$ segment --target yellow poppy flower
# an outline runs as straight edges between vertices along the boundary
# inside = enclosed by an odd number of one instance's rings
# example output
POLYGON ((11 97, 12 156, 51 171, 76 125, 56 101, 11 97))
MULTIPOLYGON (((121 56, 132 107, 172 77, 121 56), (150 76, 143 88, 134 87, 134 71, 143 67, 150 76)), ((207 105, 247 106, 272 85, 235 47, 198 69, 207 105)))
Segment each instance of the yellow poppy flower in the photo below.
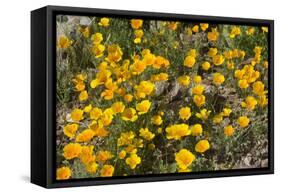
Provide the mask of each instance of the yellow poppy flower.
POLYGON ((118 46, 120 45, 112 44, 114 45, 109 45, 107 49, 108 53, 107 60, 112 63, 113 62, 118 62, 122 59, 123 53, 120 47, 118 46))
POLYGON ((124 159, 125 158, 127 153, 125 152, 127 151, 123 150, 121 151, 120 151, 118 155, 119 159, 124 159))
POLYGON ((104 17, 102 18, 101 18, 99 23, 98 24, 99 26, 108 27, 109 26, 109 22, 110 22, 109 18, 104 17))
POLYGON ((136 154, 131 154, 126 160, 126 164, 127 164, 129 165, 131 169, 135 169, 137 165, 141 163, 141 158, 136 154))
POLYGON ((268 27, 261 27, 262 31, 266 33, 268 33, 268 27))
POLYGON ((148 95, 151 95, 155 88, 155 86, 152 82, 148 81, 141 81, 140 84, 135 86, 134 88, 136 91, 136 96, 139 98, 144 98, 148 95))
POLYGON ((225 60, 223 56, 223 55, 218 54, 214 56, 213 57, 213 61, 214 65, 218 66, 223 64, 224 60, 225 60))
POLYGON ((68 137, 71 138, 73 138, 74 137, 76 132, 78 129, 79 125, 77 124, 70 124, 66 125, 63 129, 64 134, 68 137))
POLYGON ((86 106, 85 106, 83 110, 84 112, 89 113, 92 109, 92 105, 90 104, 86 106))
POLYGON ((219 37, 219 33, 216 28, 212 28, 212 31, 210 32, 208 32, 207 37, 209 41, 217 41, 218 37, 219 37))
POLYGON ((170 63, 169 60, 168 60, 161 56, 157 56, 155 59, 153 65, 152 63, 153 68, 158 69, 163 68, 165 68, 169 67, 170 63))
POLYGON ((114 95, 114 91, 106 89, 107 90, 104 90, 101 94, 101 98, 102 96, 105 100, 109 100, 113 99, 114 95))
POLYGON ((210 149, 210 145, 208 140, 200 140, 195 146, 195 151, 201 153, 203 153, 210 149))
POLYGON ((82 150, 82 146, 80 144, 76 143, 70 143, 66 145, 63 149, 63 156, 68 160, 78 157, 79 157, 79 154, 80 156, 82 150))
POLYGON ((95 162, 94 161, 90 162, 90 163, 86 165, 86 171, 89 173, 96 173, 98 168, 98 164, 95 162))
POLYGON ((126 108, 123 112, 121 118, 125 121, 129 121, 133 122, 137 120, 138 118, 137 113, 136 115, 136 110, 133 108, 126 108))
POLYGON ((222 122, 223 120, 223 113, 218 113, 220 114, 216 114, 213 118, 213 122, 214 124, 218 124, 222 122))
POLYGON ((255 28, 253 27, 248 27, 247 31, 246 29, 246 34, 250 36, 254 34, 255 32, 255 28))
POLYGON ((113 103, 111 107, 114 113, 114 114, 121 113, 124 111, 125 107, 126 106, 122 103, 124 102, 119 102, 121 101, 113 103))
POLYGON ((138 60, 136 61, 130 66, 130 70, 131 70, 133 75, 138 75, 145 71, 146 67, 147 67, 145 63, 146 62, 140 61, 142 60, 138 60))
POLYGON ((70 178, 72 173, 70 168, 68 167, 60 167, 62 168, 58 168, 56 172, 56 180, 66 180, 70 178))
POLYGON ((131 102, 133 99, 133 95, 129 94, 127 94, 124 96, 124 100, 127 102, 131 102))
POLYGON ((142 101, 136 105, 136 110, 140 111, 138 113, 139 115, 147 113, 149 111, 151 104, 152 103, 148 100, 144 100, 142 101))
POLYGON ((70 47, 72 43, 72 41, 65 36, 63 35, 59 37, 57 45, 58 45, 58 49, 59 48, 65 49, 70 47))
POLYGON ((231 112, 232 114, 232 109, 228 108, 224 108, 222 113, 224 117, 225 116, 227 117, 230 116, 231 112))
POLYGON ((238 81, 238 85, 241 89, 245 89, 249 87, 248 81, 245 79, 240 80, 238 81))
POLYGON ((188 120, 191 116, 191 109, 188 107, 184 107, 179 110, 179 115, 180 119, 184 120, 188 120))
POLYGON ((209 25, 208 23, 200 23, 200 29, 201 27, 202 31, 206 31, 208 29, 209 25))
POLYGON ((78 122, 83 119, 83 112, 84 114, 83 110, 79 109, 75 108, 77 109, 74 109, 71 113, 71 117, 73 121, 77 121, 78 122))
POLYGON ((86 129, 79 134, 77 136, 75 140, 77 142, 87 142, 91 140, 94 136, 95 135, 93 131, 90 129, 86 129))
POLYGON ((82 150, 80 156, 79 156, 82 163, 86 165, 95 160, 95 155, 94 157, 93 152, 94 146, 82 146, 82 150))
POLYGON ((81 81, 79 82, 75 85, 75 90, 79 92, 79 91, 83 91, 85 88, 85 83, 81 81))
POLYGON ((175 160, 177 164, 180 169, 187 169, 187 167, 189 167, 195 159, 196 159, 194 154, 192 154, 189 150, 185 149, 181 149, 180 151, 175 154, 175 160))
POLYGON ((241 106, 248 109, 249 110, 254 110, 256 106, 258 103, 256 99, 252 96, 247 96, 245 100, 245 102, 244 100, 241 104, 241 106))
POLYGON ((252 86, 253 88, 253 93, 260 96, 266 93, 264 89, 265 88, 264 84, 260 81, 255 81, 257 82, 254 82, 252 86))
POLYGON ((213 76, 213 83, 218 86, 222 84, 225 80, 224 76, 220 73, 214 73, 213 76))
POLYGON ((88 38, 90 34, 90 30, 89 27, 81 27, 80 26, 79 31, 82 33, 83 37, 88 38))
POLYGON ((83 92, 82 90, 80 94, 79 95, 79 101, 84 101, 88 99, 88 93, 85 89, 83 92))
POLYGON ((167 134, 166 135, 167 139, 173 139, 178 140, 185 136, 187 136, 191 134, 191 130, 190 130, 188 125, 186 124, 174 124, 176 125, 172 125, 166 128, 166 130, 165 130, 167 134))
POLYGON ((217 48, 210 48, 208 52, 208 56, 210 57, 214 57, 217 53, 218 52, 217 48))
POLYGON ((179 22, 169 22, 168 24, 168 28, 174 31, 178 28, 178 26, 179 22))
POLYGON ((249 125, 250 121, 250 119, 246 116, 242 116, 238 118, 237 121, 240 127, 243 128, 247 127, 249 125))
POLYGON ((91 39, 93 44, 96 45, 100 44, 103 40, 103 35, 100 33, 96 33, 92 35, 91 39))
POLYGON ((203 130, 202 125, 200 124, 194 124, 191 128, 191 135, 194 136, 198 136, 202 134, 203 130))
POLYGON ((153 139, 155 137, 155 133, 154 135, 151 131, 150 132, 148 128, 141 128, 139 131, 140 136, 144 138, 144 139, 149 141, 153 139))
POLYGON ((192 57, 196 58, 197 54, 197 53, 196 49, 190 49, 187 53, 188 56, 192 56, 192 57))
POLYGON ((132 19, 131 22, 131 26, 133 29, 137 29, 141 28, 143 24, 143 20, 139 19, 132 19))
POLYGON ((184 86, 188 86, 190 83, 190 77, 188 76, 181 76, 179 77, 178 77, 177 81, 180 85, 184 86))
POLYGON ((100 176, 103 177, 109 177, 113 176, 114 171, 114 167, 111 165, 104 165, 101 170, 100 172, 100 176))
POLYGON ((193 100, 193 102, 197 105, 195 106, 200 107, 204 105, 205 103, 205 96, 203 95, 194 95, 193 100))
POLYGON ((192 31, 195 33, 199 32, 199 27, 200 26, 196 25, 192 27, 192 31))
POLYGON ((152 117, 151 120, 154 125, 158 125, 158 126, 162 124, 163 121, 161 116, 160 115, 156 115, 152 117))
POLYGON ((113 156, 110 151, 100 151, 97 153, 96 160, 99 162, 104 162, 111 159, 112 157, 113 159, 113 156))
POLYGON ((196 113, 196 117, 203 120, 207 120, 211 112, 211 111, 206 109, 202 109, 202 111, 201 109, 199 113, 196 113))
POLYGON ((240 27, 236 26, 235 26, 233 27, 232 28, 230 34, 229 33, 230 38, 234 38, 239 35, 241 34, 241 32, 240 27))
POLYGON ((90 119, 92 119, 96 120, 100 118, 102 114, 102 110, 99 108, 96 107, 94 108, 90 111, 90 119))
POLYGON ((210 63, 206 61, 207 62, 202 63, 202 65, 201 65, 203 70, 208 71, 209 70, 211 66, 210 63))
POLYGON ((102 126, 109 126, 112 122, 114 113, 112 109, 111 108, 107 108, 106 111, 105 109, 102 115, 100 118, 99 123, 102 123, 102 126))
POLYGON ((105 50, 105 46, 101 44, 95 44, 92 48, 92 53, 96 56, 94 57, 98 58, 102 57, 105 50))
POLYGON ((121 133, 121 134, 117 141, 117 146, 123 146, 132 144, 132 140, 133 141, 135 137, 135 133, 131 131, 127 131, 129 132, 125 132, 121 133))
POLYGON ((233 135, 234 133, 234 128, 230 125, 229 125, 225 127, 224 130, 224 135, 229 137, 233 135))
POLYGON ((195 84, 200 84, 202 81, 202 77, 198 75, 197 75, 193 77, 193 80, 195 84))
POLYGON ((204 92, 205 88, 204 86, 199 84, 199 85, 194 86, 192 89, 192 94, 195 95, 200 95, 204 92))
POLYGON ((261 107, 263 107, 267 105, 268 105, 268 99, 266 95, 261 95, 263 96, 259 96, 258 102, 261 107))
POLYGON ((141 29, 137 30, 135 30, 134 33, 135 37, 138 38, 142 38, 142 37, 144 34, 143 30, 141 29))
POLYGON ((191 68, 192 68, 196 61, 195 57, 191 56, 186 56, 186 58, 184 60, 184 66, 191 68))

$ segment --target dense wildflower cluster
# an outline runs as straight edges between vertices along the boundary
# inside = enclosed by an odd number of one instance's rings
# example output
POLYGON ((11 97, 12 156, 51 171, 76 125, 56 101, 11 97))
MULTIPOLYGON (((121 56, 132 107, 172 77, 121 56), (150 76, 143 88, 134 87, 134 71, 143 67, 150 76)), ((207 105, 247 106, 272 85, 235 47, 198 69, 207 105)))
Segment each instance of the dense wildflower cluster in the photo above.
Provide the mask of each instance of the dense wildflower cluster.
POLYGON ((72 178, 103 177, 183 172, 214 170, 235 168, 236 161, 226 158, 221 162, 221 154, 228 157, 226 150, 238 157, 242 158, 248 154, 240 145, 247 143, 245 136, 251 134, 248 140, 254 142, 267 133, 265 116, 267 112, 268 66, 267 27, 220 25, 204 23, 192 23, 144 20, 140 19, 117 19, 101 17, 58 16, 57 62, 57 181, 72 178), (60 19, 67 17, 68 21, 60 19))

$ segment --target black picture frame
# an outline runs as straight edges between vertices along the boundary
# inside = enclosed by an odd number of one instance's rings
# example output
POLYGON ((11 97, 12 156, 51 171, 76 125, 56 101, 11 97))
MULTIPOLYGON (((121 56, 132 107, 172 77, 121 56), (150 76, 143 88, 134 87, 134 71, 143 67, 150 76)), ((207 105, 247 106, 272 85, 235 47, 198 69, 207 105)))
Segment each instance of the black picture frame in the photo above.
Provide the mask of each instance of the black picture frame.
POLYGON ((251 19, 224 17, 205 16, 146 12, 84 8, 53 6, 47 6, 31 12, 31 182, 38 185, 48 188, 112 184, 131 183, 140 182, 191 179, 202 178, 223 177, 247 175, 270 174, 274 174, 274 20, 269 20, 251 19), (56 36, 55 19, 57 14, 90 16, 92 15, 99 16, 124 17, 135 17, 149 19, 189 21, 228 24, 251 25, 258 25, 267 26, 269 30, 268 35, 269 39, 268 43, 269 53, 269 92, 268 96, 269 100, 269 112, 268 119, 269 130, 268 132, 269 148, 268 168, 230 170, 220 171, 170 174, 139 176, 119 177, 84 179, 74 179, 63 181, 56 181, 55 176, 55 162, 56 152, 55 147, 56 135, 55 131, 56 127, 56 98, 55 94, 56 90, 56 71, 55 66, 56 62, 56 36))

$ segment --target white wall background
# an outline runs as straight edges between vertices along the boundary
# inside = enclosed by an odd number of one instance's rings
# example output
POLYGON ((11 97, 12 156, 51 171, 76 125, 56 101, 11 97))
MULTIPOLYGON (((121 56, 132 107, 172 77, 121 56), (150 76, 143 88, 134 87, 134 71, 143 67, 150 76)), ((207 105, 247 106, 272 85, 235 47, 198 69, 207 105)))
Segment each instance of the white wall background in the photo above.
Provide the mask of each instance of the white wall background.
POLYGON ((281 142, 279 138, 281 134, 280 129, 281 125, 279 121, 281 113, 281 104, 279 100, 281 97, 281 92, 278 88, 281 83, 280 48, 281 18, 280 5, 278 5, 279 0, 258 0, 252 1, 240 0, 230 1, 208 0, 195 0, 191 1, 183 0, 140 0, 136 1, 132 0, 101 0, 97 1, 91 0, 81 0, 77 1, 63 0, 3 0, 0 4, 0 108, 0 193, 7 193, 21 192, 32 193, 66 193, 70 194, 79 192, 84 194, 89 193, 161 193, 226 193, 230 194, 235 193, 267 193, 280 189, 281 171, 281 157, 280 150, 281 142), (275 119, 276 123, 275 128, 275 175, 266 175, 242 177, 223 178, 147 183, 104 186, 47 190, 29 183, 30 159, 30 75, 30 11, 46 5, 60 5, 117 9, 164 12, 192 14, 254 18, 275 19, 275 100, 275 119))

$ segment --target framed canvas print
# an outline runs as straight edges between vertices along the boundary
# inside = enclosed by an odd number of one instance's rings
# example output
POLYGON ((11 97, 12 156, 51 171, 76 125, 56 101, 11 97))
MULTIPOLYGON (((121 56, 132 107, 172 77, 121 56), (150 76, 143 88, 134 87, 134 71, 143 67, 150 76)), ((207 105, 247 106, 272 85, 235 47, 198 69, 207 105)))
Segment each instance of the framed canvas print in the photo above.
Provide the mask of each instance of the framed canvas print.
POLYGON ((274 25, 272 20, 234 18, 126 11, 48 6, 31 12, 31 182, 48 188, 91 185, 171 180, 246 175, 269 174, 273 173, 273 63, 274 25))

